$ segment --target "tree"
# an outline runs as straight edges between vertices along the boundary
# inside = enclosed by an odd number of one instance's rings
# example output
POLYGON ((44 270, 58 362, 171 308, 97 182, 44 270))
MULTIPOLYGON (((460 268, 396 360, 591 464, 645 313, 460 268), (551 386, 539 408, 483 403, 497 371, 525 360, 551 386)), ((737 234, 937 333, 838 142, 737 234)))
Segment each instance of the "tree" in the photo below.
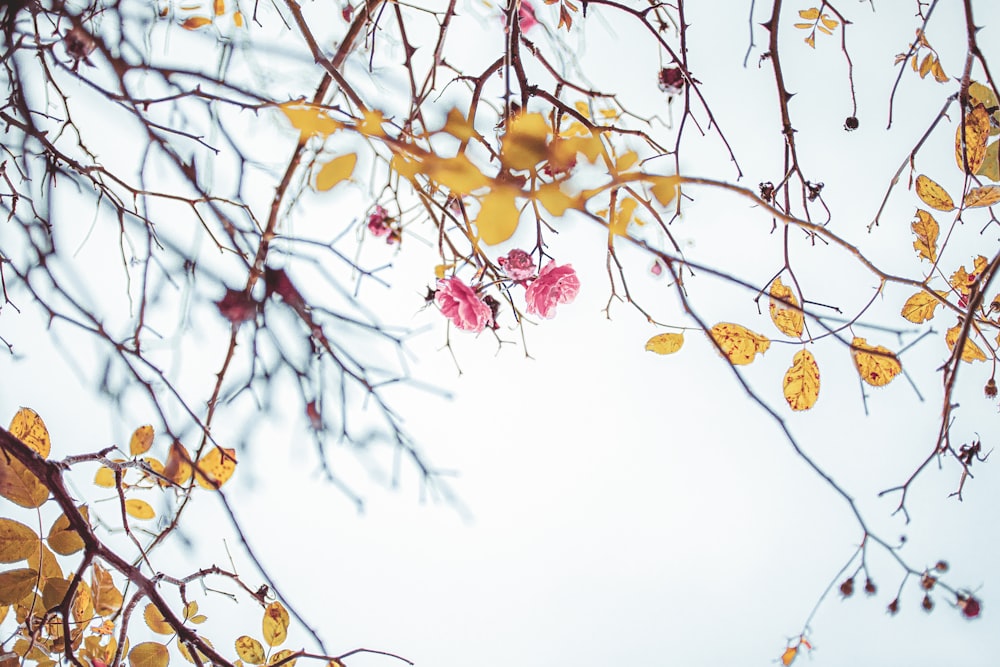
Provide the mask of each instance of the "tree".
MULTIPOLYGON (((415 473, 433 497, 460 502, 401 421, 394 402, 422 385, 408 373, 408 330, 394 323, 389 305, 438 325, 458 370, 476 347, 511 356, 510 343, 530 353, 532 326, 563 314, 596 275, 578 273, 586 227, 600 229, 607 271, 607 317, 640 317, 648 326, 646 349, 657 355, 700 354, 684 348, 705 333, 701 365, 728 359, 732 379, 771 420, 791 452, 838 498, 857 527, 857 546, 819 601, 860 591, 885 597, 874 581, 898 577, 898 591, 882 602, 892 615, 914 598, 927 611, 946 602, 967 619, 980 616, 981 602, 972 585, 950 580, 944 559, 927 567, 875 524, 851 490, 830 473, 790 419, 812 408, 841 367, 855 375, 863 403, 902 376, 941 405, 940 428, 923 439, 917 465, 902 461, 883 493, 908 523, 910 495, 935 463, 953 476, 956 503, 990 452, 986 427, 958 407, 995 397, 1000 300, 992 283, 998 264, 992 206, 1000 201, 1000 102, 980 26, 1000 19, 989 2, 937 10, 937 2, 897 7, 771 4, 726 14, 676 3, 546 0, 546 4, 366 3, 360 4, 71 2, 5 3, 3 207, 7 213, 0 242, 1 322, 36 320, 129 427, 131 445, 61 452, 57 461, 42 417, 58 405, 21 409, 1 436, 0 491, 13 518, 4 519, 0 603, 9 606, 13 653, 30 663, 165 665, 177 652, 196 664, 282 664, 316 658, 335 666, 370 648, 333 653, 252 552, 224 487, 244 457, 264 457, 261 422, 296 419, 310 424, 316 463, 326 479, 360 507, 359 478, 343 476, 343 458, 354 453, 395 479, 415 473), (233 568, 197 565, 164 572, 154 555, 197 521, 192 505, 202 493, 217 496, 265 583, 257 586, 233 568), (261 604, 262 632, 245 632, 233 646, 212 646, 192 586, 261 604), (742 68, 709 57, 735 29, 747 35, 742 68), (282 648, 293 617, 316 645, 308 650, 282 648), (862 135, 848 169, 827 156, 862 135), (740 220, 712 218, 720 204, 739 207, 740 220), (870 571, 874 552, 896 573, 870 571), (112 498, 99 511, 79 498, 112 498), (420 263, 419 288, 403 266, 420 263), (881 146, 908 146, 884 158, 881 146), (761 365, 779 373, 768 384, 761 365)), ((812 614, 776 656, 786 665, 812 647, 812 614)), ((31 337, 3 330, 1 339, 14 357, 31 337)))

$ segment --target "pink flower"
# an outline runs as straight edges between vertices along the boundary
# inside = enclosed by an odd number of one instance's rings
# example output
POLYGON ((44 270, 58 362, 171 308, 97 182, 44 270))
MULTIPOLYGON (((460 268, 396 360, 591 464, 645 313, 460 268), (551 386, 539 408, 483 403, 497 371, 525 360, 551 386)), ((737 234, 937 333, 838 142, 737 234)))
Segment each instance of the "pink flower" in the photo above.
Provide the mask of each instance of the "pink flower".
POLYGON ((528 0, 521 0, 518 12, 519 25, 522 32, 526 32, 536 25, 539 25, 535 15, 535 10, 528 0))
POLYGON ((374 211, 369 215, 367 223, 368 230, 375 236, 379 237, 387 235, 390 231, 388 224, 388 212, 381 206, 377 204, 374 211))
POLYGON ((506 276, 515 281, 521 282, 532 278, 535 274, 535 265, 530 255, 525 251, 518 249, 513 249, 505 256, 498 258, 498 263, 506 276))
POLYGON ((473 289, 463 283, 460 279, 452 277, 446 279, 438 280, 434 300, 440 311, 460 329, 478 333, 488 326, 493 326, 493 314, 491 309, 476 293, 473 289))
POLYGON ((576 297, 580 288, 580 282, 572 265, 555 266, 554 261, 550 261, 541 271, 536 279, 527 288, 526 292, 527 310, 528 314, 537 314, 543 318, 550 319, 555 315, 554 310, 559 303, 571 303, 576 297))

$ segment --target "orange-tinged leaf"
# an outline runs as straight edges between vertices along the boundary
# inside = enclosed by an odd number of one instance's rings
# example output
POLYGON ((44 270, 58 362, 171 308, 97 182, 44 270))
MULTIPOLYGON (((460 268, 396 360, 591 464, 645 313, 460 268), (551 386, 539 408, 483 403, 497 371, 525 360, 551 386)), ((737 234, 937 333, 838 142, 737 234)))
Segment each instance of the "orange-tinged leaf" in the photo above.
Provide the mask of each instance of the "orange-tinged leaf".
POLYGON ((140 499, 129 498, 125 502, 125 509, 127 514, 137 519, 144 520, 155 518, 156 514, 155 511, 149 503, 140 499))
POLYGON ((32 553, 37 553, 39 544, 39 537, 33 529, 12 519, 0 518, 0 563, 12 563, 27 559, 32 553))
POLYGON ((670 176, 668 177, 653 177, 649 179, 651 185, 650 190, 653 195, 662 207, 667 207, 679 192, 680 176, 670 176))
POLYGON ((47 458, 50 452, 51 446, 50 436, 44 423, 39 415, 33 409, 21 407, 13 418, 8 429, 10 433, 37 453, 43 458, 47 458))
POLYGON ((475 222, 479 236, 486 245, 494 245, 508 240, 515 232, 519 224, 520 214, 516 201, 516 197, 519 192, 516 188, 500 186, 494 189, 482 199, 481 207, 475 222))
POLYGON ((72 604, 72 615, 74 620, 78 623, 84 623, 89 622, 94 615, 93 600, 89 586, 86 581, 81 579, 78 583, 77 587, 77 591, 72 604))
POLYGON ((222 486, 234 473, 236 464, 235 449, 225 449, 216 447, 211 450, 197 462, 195 473, 197 483, 205 489, 216 489, 222 486))
POLYGON ((167 667, 169 660, 169 653, 167 647, 163 644, 156 642, 144 642, 133 646, 128 655, 129 663, 131 667, 167 667))
POLYGON ((303 137, 318 135, 325 137, 330 135, 342 128, 343 124, 330 117, 326 110, 300 101, 290 101, 277 106, 284 113, 294 127, 299 130, 303 137))
MULTIPOLYGON (((970 363, 974 361, 986 361, 987 357, 979 346, 972 341, 971 336, 966 339, 961 356, 961 360, 970 363)), ((958 340, 962 327, 960 323, 946 331, 945 340, 949 350, 953 351, 958 340)))
POLYGON ((798 647, 788 647, 783 653, 781 657, 781 662, 784 667, 788 667, 792 664, 796 657, 798 652, 798 647))
POLYGON ((192 474, 191 458, 185 447, 175 440, 171 445, 166 463, 162 472, 163 476, 172 481, 178 485, 183 485, 189 480, 192 474))
POLYGON ((902 371, 901 364, 895 354, 883 346, 869 346, 864 338, 854 337, 851 346, 852 356, 857 370, 863 381, 872 386, 881 387, 887 384, 902 371))
POLYGON ((976 207, 983 207, 992 206, 1000 202, 1000 186, 994 185, 988 185, 971 189, 964 199, 964 205, 969 208, 976 207))
POLYGON ((921 62, 919 66, 919 74, 921 79, 925 78, 927 74, 931 72, 932 65, 935 59, 934 59, 933 55, 928 53, 921 62))
POLYGON ((249 636, 244 635, 237 638, 235 642, 235 648, 239 658, 249 665, 258 665, 264 663, 266 658, 264 647, 259 641, 249 636))
POLYGON ((820 10, 814 7, 804 10, 799 10, 798 14, 802 19, 809 20, 814 20, 820 17, 820 10))
POLYGON ((792 410, 799 411, 807 410, 813 407, 818 398, 820 387, 820 377, 818 367, 812 353, 804 349, 799 351, 794 355, 792 364, 785 374, 783 381, 783 390, 785 398, 792 410))
POLYGON ((315 188, 319 191, 325 191, 329 190, 342 181, 350 178, 353 173, 357 160, 357 155, 354 153, 348 153, 337 157, 324 164, 317 174, 315 188))
POLYGON ((934 262, 937 260, 937 254, 936 243, 939 232, 939 225, 930 213, 919 208, 916 213, 918 219, 911 223, 911 229, 916 237, 913 246, 921 258, 934 262))
POLYGON ((937 183, 924 175, 918 175, 916 182, 916 192, 922 201, 930 207, 936 210, 945 211, 952 211, 955 207, 954 202, 948 193, 937 183))
POLYGON ((137 428, 131 437, 130 444, 130 456, 140 456, 149 450, 152 445, 154 437, 154 428, 150 425, 145 425, 137 428))
POLYGON ((50 549, 43 544, 27 558, 28 566, 40 572, 42 579, 53 578, 63 578, 63 573, 56 557, 50 549))
MULTIPOLYGON (((269 665, 273 665, 289 656, 294 652, 288 649, 283 649, 276 652, 268 659, 267 664, 269 665)), ((282 667, 294 667, 298 659, 293 659, 283 663, 282 667)))
POLYGON ((757 354, 763 354, 770 347, 770 340, 764 336, 756 333, 740 325, 731 323, 719 323, 712 327, 709 333, 732 364, 737 365, 745 365, 751 363, 757 354))
MULTIPOLYGON (((47 537, 47 542, 52 551, 60 555, 70 555, 83 549, 85 545, 81 535, 71 527, 69 520, 63 512, 53 523, 47 537)), ((89 511, 86 505, 81 505, 78 509, 85 520, 89 520, 89 511)))
POLYGON ((945 74, 939 60, 935 59, 932 66, 931 71, 936 81, 940 83, 946 83, 949 81, 949 77, 945 74))
MULTIPOLYGON (((926 292, 922 291, 911 296, 905 303, 900 314, 907 320, 918 324, 929 320, 933 318, 935 310, 942 302, 926 292)), ((947 292, 937 292, 941 297, 947 297, 947 292)))
POLYGON ((45 485, 19 461, 12 456, 0 451, 0 496, 16 504, 26 508, 38 508, 48 499, 49 491, 45 485))
POLYGON ((265 642, 272 647, 277 646, 284 642, 287 637, 287 630, 290 620, 289 614, 280 602, 275 601, 269 604, 265 609, 262 621, 262 631, 265 642))
POLYGON ((987 143, 990 131, 990 122, 989 115, 982 104, 978 104, 965 115, 965 120, 956 130, 955 148, 956 160, 959 169, 964 169, 962 147, 964 127, 965 156, 968 164, 968 173, 973 174, 978 172, 985 158, 987 143))
POLYGON ((234 25, 239 28, 244 26, 244 21, 242 12, 236 11, 233 16, 234 25))
POLYGON ((216 16, 222 16, 225 12, 225 0, 213 0, 213 11, 216 16))
POLYGON ((801 310, 796 309, 799 304, 792 290, 781 282, 780 278, 776 278, 772 283, 769 293, 770 297, 769 310, 772 321, 781 332, 791 337, 801 337, 804 326, 804 316, 801 310))
POLYGON ((646 342, 645 349, 660 355, 666 355, 674 353, 681 349, 684 341, 683 334, 679 333, 664 333, 653 336, 646 342))
POLYGON ((191 30, 199 29, 212 23, 212 19, 207 17, 199 16, 194 16, 186 19, 181 25, 184 29, 191 30))
POLYGON ((64 579, 48 578, 42 587, 42 602, 44 609, 48 610, 61 606, 65 601, 69 588, 70 582, 64 579))
POLYGON ((110 573, 95 562, 92 566, 91 590, 94 597, 94 607, 97 614, 102 617, 110 616, 116 613, 121 609, 123 602, 123 596, 116 586, 110 573))
POLYGON ((19 568, 0 573, 0 605, 14 605, 21 601, 33 591, 38 580, 38 571, 31 568, 19 568))
POLYGON ((516 170, 527 170, 533 168, 547 157, 547 140, 550 129, 548 123, 543 115, 539 113, 521 113, 510 120, 508 129, 502 140, 501 162, 509 168, 516 170))

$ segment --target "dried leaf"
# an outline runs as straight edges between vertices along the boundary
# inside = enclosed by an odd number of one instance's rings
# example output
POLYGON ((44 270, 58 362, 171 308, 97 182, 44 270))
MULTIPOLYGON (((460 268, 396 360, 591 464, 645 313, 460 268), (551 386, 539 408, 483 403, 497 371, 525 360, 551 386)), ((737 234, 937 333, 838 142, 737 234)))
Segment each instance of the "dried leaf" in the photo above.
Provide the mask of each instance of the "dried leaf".
POLYGON ((94 597, 94 607, 97 614, 102 617, 110 616, 116 613, 122 608, 123 596, 115 585, 111 574, 98 564, 94 562, 92 569, 91 591, 94 597))
POLYGON ((796 657, 798 652, 798 647, 788 647, 782 654, 781 658, 781 662, 784 667, 788 667, 792 664, 796 657))
MULTIPOLYGON (((188 647, 183 641, 178 644, 178 649, 183 657, 190 663, 199 665, 199 667, 209 664, 210 662, 206 655, 199 650, 197 652, 199 659, 200 660, 196 663, 192 656, 188 647)), ((209 647, 213 646, 212 642, 206 637, 203 636, 199 638, 209 647)))
POLYGON ((137 428, 131 437, 130 444, 130 456, 140 456, 149 450, 152 445, 154 437, 154 428, 150 425, 145 425, 137 428))
POLYGON ((73 619, 78 623, 82 624, 90 621, 94 617, 93 599, 89 585, 82 579, 78 582, 77 591, 72 604, 72 611, 73 619))
POLYGON ((864 338, 856 337, 852 341, 851 348, 852 356, 857 370, 863 381, 872 386, 880 387, 888 384, 897 375, 902 371, 901 364, 895 354, 883 346, 869 346, 864 338))
POLYGON ((0 496, 16 504, 29 509, 39 507, 49 498, 49 489, 17 459, 5 453, 0 453, 0 496))
MULTIPOLYGON (((276 652, 268 659, 267 664, 269 665, 273 665, 293 654, 293 651, 287 649, 283 649, 276 652)), ((294 659, 283 663, 283 667, 294 667, 298 659, 294 659)))
POLYGON ((195 469, 196 482, 205 489, 216 489, 222 486, 234 473, 236 464, 235 449, 226 449, 215 447, 197 462, 195 469))
POLYGON ((183 21, 181 25, 184 29, 191 30, 199 29, 212 23, 212 19, 207 17, 199 16, 193 16, 183 21))
POLYGON ((916 192, 922 201, 933 209, 947 212, 955 209, 954 202, 948 193, 938 184, 924 175, 918 175, 916 182, 916 192))
POLYGON ((280 602, 275 601, 269 604, 265 609, 262 621, 262 631, 265 642, 271 647, 278 646, 286 640, 287 636, 287 630, 290 620, 289 614, 280 602))
POLYGON ((249 636, 244 635, 237 638, 235 642, 235 648, 239 658, 249 665, 258 665, 264 663, 266 658, 265 651, 262 644, 257 640, 249 636))
POLYGON ((987 141, 989 137, 990 127, 989 115, 983 105, 979 103, 970 112, 966 113, 964 123, 959 126, 956 131, 955 147, 956 159, 959 169, 965 169, 962 150, 963 134, 964 127, 965 158, 968 164, 967 173, 974 174, 978 172, 985 158, 987 141))
POLYGON ((916 213, 918 219, 911 224, 911 229, 917 238, 912 245, 922 259, 926 259, 933 263, 937 261, 937 254, 936 243, 939 232, 939 228, 938 224, 932 215, 928 212, 919 208, 916 213))
POLYGON ((992 206, 1000 202, 1000 186, 994 185, 988 185, 971 189, 964 199, 964 205, 969 208, 976 207, 983 207, 992 206))
POLYGON ((357 160, 357 155, 354 153, 349 153, 335 158, 323 165, 316 177, 316 190, 321 191, 325 191, 329 190, 342 181, 350 178, 353 173, 357 160))
MULTIPOLYGON (((942 302, 926 292, 922 291, 913 295, 907 300, 902 309, 901 314, 907 320, 918 324, 929 320, 933 318, 935 310, 942 302)), ((941 297, 946 297, 948 292, 937 292, 941 297)))
POLYGON ((38 580, 38 571, 31 568, 19 568, 0 573, 0 604, 7 605, 14 605, 21 601, 33 591, 38 580))
POLYGON ((919 66, 919 72, 920 78, 925 78, 928 73, 930 73, 934 60, 933 55, 928 53, 921 62, 919 66))
POLYGON ((818 367, 811 352, 803 349, 796 353, 791 366, 787 371, 783 380, 783 389, 785 398, 792 410, 798 411, 807 410, 813 407, 818 398, 820 387, 820 379, 818 367))
POLYGON ((512 187, 497 187, 482 199, 481 207, 475 222, 479 236, 486 245, 494 245, 506 241, 513 235, 519 224, 520 214, 516 200, 519 190, 512 187))
POLYGON ((33 409, 21 407, 13 418, 8 429, 11 434, 44 458, 48 457, 51 447, 50 437, 46 427, 40 416, 33 409))
POLYGON ((42 602, 44 609, 49 610, 61 606, 65 601, 70 582, 64 579, 58 578, 48 578, 42 587, 42 602))
POLYGON ((712 327, 709 333, 732 364, 737 365, 745 365, 751 363, 757 354, 762 354, 770 347, 770 340, 764 336, 753 332, 740 325, 731 323, 719 323, 712 327))
POLYGON ((12 519, 0 518, 0 563, 12 563, 27 559, 32 553, 37 553, 39 544, 39 537, 33 529, 12 519))
POLYGON ((804 316, 801 310, 797 310, 798 302, 792 290, 781 282, 780 278, 776 278, 771 284, 769 310, 772 321, 781 332, 789 336, 798 338, 802 336, 804 325, 804 316))
MULTIPOLYGON (((970 335, 966 340, 961 355, 961 360, 970 363, 974 361, 986 361, 987 357, 979 346, 973 342, 970 335)), ((960 323, 946 331, 945 340, 949 350, 953 351, 959 337, 963 325, 960 323)))
MULTIPOLYGON (((84 541, 79 533, 71 527, 69 520, 63 512, 53 523, 48 534, 47 541, 50 548, 59 555, 70 555, 79 551, 85 547, 84 541)), ((89 521, 89 511, 86 505, 82 505, 77 508, 85 520, 89 521)))
POLYGON ((133 647, 128 654, 128 657, 131 667, 166 667, 169 662, 169 653, 167 647, 163 644, 156 642, 143 642, 133 647))
POLYGON ((178 485, 183 485, 190 479, 192 472, 191 458, 185 447, 175 440, 171 445, 165 465, 162 472, 163 476, 172 481, 178 485))
POLYGON ((983 162, 977 174, 995 181, 1000 181, 1000 141, 994 141, 987 146, 983 162))
POLYGON ((56 557, 49 548, 42 544, 39 549, 33 552, 27 559, 28 566, 40 572, 43 580, 49 578, 63 578, 63 573, 56 557))
POLYGON ((666 355, 674 353, 681 349, 684 341, 683 334, 679 333, 664 333, 653 336, 646 342, 645 349, 660 355, 666 355))
POLYGON ((436 156, 431 156, 426 159, 422 172, 441 185, 449 189, 454 195, 469 195, 475 191, 489 186, 491 181, 464 153, 451 158, 443 158, 436 156))

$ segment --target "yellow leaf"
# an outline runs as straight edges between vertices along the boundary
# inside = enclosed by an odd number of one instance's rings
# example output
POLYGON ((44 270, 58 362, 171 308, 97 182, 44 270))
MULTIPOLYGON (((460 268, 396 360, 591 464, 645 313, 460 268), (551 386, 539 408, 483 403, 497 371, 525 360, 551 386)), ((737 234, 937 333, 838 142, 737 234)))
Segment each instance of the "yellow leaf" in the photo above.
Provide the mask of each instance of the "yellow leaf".
POLYGON ((386 136, 382 126, 384 121, 384 117, 381 111, 372 109, 374 110, 367 110, 362 113, 362 120, 357 126, 358 131, 367 136, 376 138, 386 136))
POLYGON ((811 48, 815 48, 815 40, 814 33, 806 37, 804 40, 811 48))
POLYGON ((609 219, 609 243, 613 241, 614 236, 628 237, 627 229, 631 222, 635 222, 641 226, 642 222, 634 218, 634 212, 638 204, 636 200, 630 197, 622 197, 619 201, 615 215, 609 219))
MULTIPOLYGON (((961 356, 961 360, 970 363, 974 361, 986 361, 987 358, 981 348, 972 341, 971 336, 966 339, 961 356)), ((949 350, 953 351, 959 337, 962 327, 961 323, 946 331, 945 340, 949 350)))
POLYGON ((60 606, 65 602, 70 582, 64 579, 51 578, 46 580, 42 588, 42 603, 45 609, 52 609, 60 606))
MULTIPOLYGON (((267 665, 273 665, 293 654, 293 651, 287 649, 283 649, 274 653, 268 660, 267 665)), ((294 667, 298 659, 293 659, 283 663, 282 667, 294 667)))
POLYGON ((195 30, 211 24, 212 20, 208 17, 194 16, 185 20, 181 25, 184 29, 191 30, 195 30))
POLYGON ((12 420, 8 429, 10 433, 37 453, 43 458, 47 458, 50 452, 51 446, 50 436, 44 423, 39 415, 33 409, 21 407, 12 420))
POLYGON ((216 489, 222 486, 234 473, 236 464, 235 449, 226 449, 215 447, 199 460, 196 465, 195 474, 197 483, 205 489, 216 489))
POLYGON ((991 118, 989 135, 994 136, 1000 133, 1000 105, 991 88, 977 82, 973 81, 969 84, 968 92, 970 99, 970 106, 974 107, 981 104, 988 110, 991 118))
POLYGON ((565 214, 566 210, 573 208, 577 208, 579 204, 576 199, 565 193, 561 190, 558 183, 549 183, 541 185, 534 195, 537 201, 541 203, 548 212, 555 217, 559 217, 565 214))
POLYGON ((289 614, 280 602, 275 601, 271 603, 266 607, 262 621, 262 631, 265 642, 272 647, 277 646, 284 642, 287 637, 287 630, 290 620, 289 614))
POLYGON ((813 7, 805 10, 799 10, 798 14, 802 19, 809 20, 814 20, 820 17, 820 12, 818 8, 813 7))
POLYGON ((953 200, 943 188, 925 175, 918 175, 916 182, 916 192, 922 201, 933 209, 947 212, 955 209, 953 200))
MULTIPOLYGON (((0 496, 16 504, 26 508, 38 508, 48 499, 49 490, 39 479, 14 457, 0 450, 0 496)), ((30 447, 32 443, 26 443, 30 447)))
POLYGON ((491 180, 463 153, 451 158, 443 158, 436 156, 428 157, 423 171, 428 176, 442 185, 450 189, 453 194, 460 195, 467 195, 490 184, 491 180))
MULTIPOLYGON (((178 647, 181 654, 187 661, 200 667, 204 666, 210 663, 210 662, 207 656, 199 650, 196 650, 199 660, 197 663, 192 656, 189 647, 183 642, 179 642, 178 647)), ((208 638, 201 636, 200 638, 204 643, 210 647, 214 646, 208 638)))
POLYGON ((731 323, 719 323, 712 327, 709 333, 732 364, 737 365, 745 365, 751 363, 757 354, 762 354, 769 348, 770 342, 768 338, 751 331, 740 325, 731 323))
POLYGON ((111 574, 95 562, 92 566, 91 590, 94 597, 94 607, 97 614, 102 617, 110 616, 116 613, 122 608, 123 596, 115 585, 111 574))
POLYGON ((638 161, 638 156, 634 151, 629 151, 619 156, 615 166, 616 171, 620 173, 628 170, 634 166, 638 161))
POLYGON ((814 28, 815 24, 813 23, 794 23, 794 27, 798 29, 810 30, 814 28))
POLYGON ((238 28, 243 27, 244 23, 242 12, 236 11, 233 16, 234 25, 238 28))
POLYGON ((653 336, 647 342, 645 346, 646 350, 662 355, 671 354, 681 349, 684 341, 683 334, 679 333, 666 333, 653 336))
POLYGON ((125 509, 128 515, 138 519, 145 520, 154 518, 156 514, 155 511, 149 503, 140 499, 127 499, 125 502, 125 509))
POLYGON ((237 638, 235 642, 235 648, 238 655, 245 663, 253 665, 263 664, 266 658, 263 646, 259 641, 249 636, 244 635, 237 638))
POLYGON ((992 206, 1000 202, 1000 186, 994 185, 988 185, 971 189, 964 199, 964 205, 967 207, 983 207, 992 206))
POLYGON ((883 346, 869 346, 864 338, 856 337, 852 341, 851 348, 852 356, 857 370, 863 381, 872 386, 880 387, 888 384, 902 369, 901 364, 895 354, 883 346))
POLYGON ((797 655, 798 647, 788 647, 783 653, 781 657, 782 666, 786 667, 790 666, 793 662, 797 655))
POLYGON ((498 186, 483 198, 480 210, 475 222, 479 236, 486 245, 494 245, 506 241, 513 235, 519 224, 520 213, 516 201, 516 196, 520 191, 514 187, 498 186))
POLYGON ((450 135, 462 141, 468 141, 472 138, 480 137, 475 130, 473 124, 456 108, 452 108, 448 113, 447 121, 444 127, 441 131, 450 135))
POLYGON ((990 131, 990 120, 989 115, 983 105, 979 104, 965 115, 965 121, 956 130, 955 147, 956 159, 959 169, 964 169, 962 148, 963 134, 964 129, 965 154, 968 165, 967 173, 974 174, 978 172, 985 158, 987 143, 990 131))
POLYGON ((150 425, 146 425, 138 427, 131 437, 130 444, 130 456, 138 456, 143 454, 150 449, 154 438, 154 428, 150 425))
POLYGON ((653 177, 649 179, 651 185, 650 190, 653 195, 662 207, 667 207, 679 192, 680 176, 670 176, 668 177, 653 177))
POLYGON ((56 557, 50 549, 43 544, 27 558, 28 566, 40 572, 43 580, 49 578, 63 578, 63 573, 56 557))
POLYGON ((112 488, 116 485, 115 472, 106 466, 101 466, 95 475, 94 481, 94 485, 106 488, 112 488))
MULTIPOLYGON (((905 319, 918 324, 933 318, 936 307, 942 303, 926 292, 921 291, 913 295, 907 300, 902 309, 901 314, 905 319)), ((947 292, 937 292, 943 297, 947 296, 947 292)))
POLYGON ((143 616, 146 624, 154 633, 166 635, 171 635, 175 634, 174 630, 165 619, 162 613, 154 604, 150 603, 145 606, 143 616))
POLYGON ((12 519, 0 518, 0 563, 12 563, 27 559, 32 553, 37 553, 39 544, 39 537, 33 529, 12 519))
POLYGON ((169 652, 165 645, 155 642, 144 642, 134 646, 128 654, 129 664, 133 667, 167 667, 169 660, 169 652))
POLYGON ((798 411, 807 410, 813 407, 818 398, 820 387, 819 371, 813 355, 807 350, 797 351, 793 359, 792 365, 787 371, 783 380, 783 389, 785 398, 792 410, 798 411))
POLYGON ((14 605, 30 594, 34 589, 38 579, 38 571, 30 568, 19 568, 0 573, 0 604, 7 605, 14 605))
POLYGON ((277 106, 284 113, 294 127, 299 130, 303 137, 318 135, 325 137, 330 135, 342 128, 343 124, 331 118, 324 109, 305 103, 297 101, 290 101, 277 106))
MULTIPOLYGON (((69 520, 64 513, 55 520, 50 529, 47 539, 49 547, 56 553, 60 555, 70 555, 79 551, 84 548, 85 544, 80 534, 70 526, 69 520)), ((78 508, 83 518, 89 521, 89 512, 86 505, 82 505, 78 508)))
POLYGON ((939 228, 938 224, 932 215, 928 212, 919 208, 916 213, 918 219, 911 223, 911 229, 917 238, 913 243, 913 247, 918 253, 920 257, 935 263, 937 259, 936 241, 939 233, 939 228))
POLYGON ((770 289, 770 297, 769 310, 772 321, 781 332, 792 337, 801 337, 804 326, 804 316, 801 310, 795 309, 799 304, 792 290, 781 282, 780 278, 776 278, 773 282, 770 289))
POLYGON ((940 83, 946 83, 949 81, 949 77, 944 72, 939 60, 935 59, 931 69, 933 75, 936 81, 940 83))
POLYGON ((927 54, 924 58, 920 64, 919 69, 919 74, 921 79, 925 78, 928 73, 930 73, 934 60, 933 54, 927 54))
POLYGON ((982 176, 994 181, 1000 181, 1000 141, 995 141, 987 146, 984 158, 983 163, 976 174, 982 176))
POLYGON ((966 269, 962 265, 956 272, 952 274, 949 280, 950 285, 961 294, 967 296, 971 294, 971 288, 976 278, 981 275, 988 263, 988 259, 981 255, 974 258, 974 268, 972 274, 967 273, 966 269))
POLYGON ((836 28, 840 24, 837 20, 825 14, 821 16, 821 21, 827 29, 832 30, 836 28))
POLYGON ((213 9, 215 16, 222 16, 225 12, 225 4, 224 0, 214 0, 213 5, 213 9))
POLYGON ((353 173, 357 160, 357 155, 354 153, 348 153, 337 157, 324 164, 317 174, 315 188, 319 191, 325 191, 329 190, 342 181, 350 178, 353 173))
POLYGON ((191 458, 185 447, 175 440, 171 445, 166 463, 162 472, 163 476, 172 481, 178 485, 183 485, 190 479, 192 472, 191 458))
POLYGON ((547 139, 550 128, 544 116, 538 113, 522 113, 510 119, 508 129, 502 140, 501 160, 506 167, 515 170, 527 170, 533 168, 547 157, 547 139))
POLYGON ((90 621, 94 617, 93 600, 89 586, 82 578, 78 583, 77 590, 72 606, 72 616, 77 623, 85 623, 90 621))

